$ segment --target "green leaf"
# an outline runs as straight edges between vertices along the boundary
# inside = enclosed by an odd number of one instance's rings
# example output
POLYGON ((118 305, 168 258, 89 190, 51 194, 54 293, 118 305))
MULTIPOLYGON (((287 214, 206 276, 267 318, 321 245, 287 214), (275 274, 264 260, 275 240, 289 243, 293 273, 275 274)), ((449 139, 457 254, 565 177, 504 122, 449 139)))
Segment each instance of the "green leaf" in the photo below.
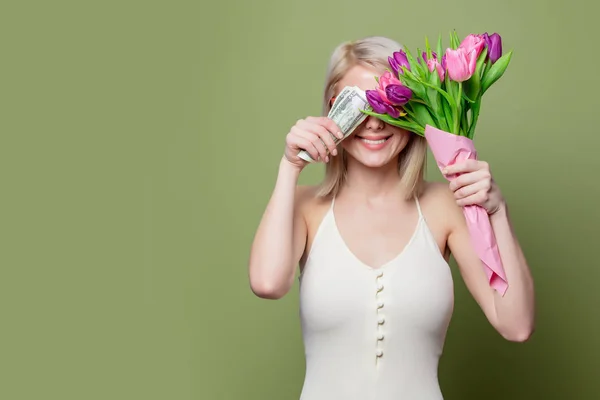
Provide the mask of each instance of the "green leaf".
POLYGON ((440 34, 438 38, 437 46, 436 51, 438 58, 440 64, 443 56, 442 51, 443 53, 442 40, 442 35, 440 34))
POLYGON ((412 90, 414 94, 415 94, 422 99, 427 100, 426 94, 426 90, 422 83, 422 81, 418 78, 410 71, 406 67, 402 67, 404 73, 403 75, 405 79, 407 84, 405 86, 412 90))
MULTIPOLYGON (((445 78, 446 84, 446 90, 449 95, 453 99, 457 97, 458 87, 458 82, 453 81, 449 79, 449 74, 446 74, 445 78)), ((450 101, 450 105, 452 106, 452 104, 450 101)), ((456 105, 457 104, 453 105, 456 106, 456 105)))
POLYGON ((407 58, 411 67, 411 71, 412 70, 416 72, 421 76, 423 76, 423 74, 422 65, 418 63, 412 55, 408 48, 405 48, 404 50, 407 56, 407 58))
POLYGON ((417 134, 424 137, 424 128, 418 124, 403 120, 395 119, 390 116, 386 114, 382 114, 376 113, 372 111, 366 110, 360 110, 364 113, 376 117, 385 122, 393 126, 401 127, 417 134))
POLYGON ((454 41, 455 45, 455 49, 457 49, 460 45, 461 40, 460 39, 457 34, 456 30, 453 30, 454 41))
POLYGON ((480 98, 473 104, 472 111, 472 116, 470 125, 467 133, 467 137, 472 140, 474 136, 475 128, 476 127, 480 111, 481 103, 481 98, 480 98))
POLYGON ((491 66, 489 70, 484 76, 482 80, 481 86, 481 94, 483 95, 489 88, 493 84, 503 75, 507 67, 510 62, 512 55, 512 51, 511 51, 501 57, 491 66))
MULTIPOLYGON (((428 87, 427 91, 427 95, 429 104, 433 112, 434 116, 443 115, 443 111, 441 110, 440 99, 440 93, 434 89, 428 87)), ((431 73, 429 81, 433 86, 440 87, 441 85, 440 79, 436 69, 431 73)))
POLYGON ((434 126, 438 125, 435 122, 426 105, 416 103, 412 105, 412 107, 415 115, 420 125, 424 126, 429 125, 434 126))
POLYGON ((416 120, 417 118, 413 110, 412 109, 414 105, 418 103, 421 104, 423 104, 419 102, 415 102, 416 101, 412 100, 404 106, 403 109, 412 120, 416 120))
POLYGON ((478 79, 481 80, 481 78, 485 69, 486 65, 486 60, 488 52, 487 46, 486 48, 485 45, 479 57, 476 65, 476 69, 474 74, 477 75, 478 79))
POLYGON ((462 132, 462 136, 466 136, 469 126, 467 117, 468 109, 468 103, 465 108, 461 111, 461 125, 460 127, 462 132))
POLYGON ((458 46, 458 45, 456 42, 455 31, 450 31, 450 45, 451 49, 456 50, 458 46))
POLYGON ((425 82, 421 82, 426 86, 429 87, 439 92, 449 103, 452 108, 455 108, 457 105, 454 99, 446 92, 440 88, 438 87, 425 82))
POLYGON ((417 73, 416 75, 423 79, 427 79, 428 75, 428 72, 426 64, 422 62, 422 59, 420 55, 422 54, 422 50, 419 48, 417 48, 417 52, 418 54, 417 59, 416 59, 419 66, 419 68, 414 72, 418 72, 417 73))
POLYGON ((449 127, 453 126, 454 122, 453 121, 453 116, 452 109, 449 103, 448 103, 446 99, 442 98, 441 101, 442 107, 447 125, 449 127))
POLYGON ((427 35, 425 38, 427 55, 427 59, 432 59, 432 52, 427 35))
POLYGON ((467 96, 467 100, 474 99, 478 97, 480 93, 481 85, 481 74, 483 67, 485 64, 485 60, 487 56, 487 49, 488 48, 484 47, 478 58, 475 71, 471 77, 468 81, 464 82, 464 89, 467 96))
POLYGON ((462 98, 467 101, 467 102, 471 104, 475 103, 475 100, 470 99, 466 92, 463 92, 462 94, 462 98))

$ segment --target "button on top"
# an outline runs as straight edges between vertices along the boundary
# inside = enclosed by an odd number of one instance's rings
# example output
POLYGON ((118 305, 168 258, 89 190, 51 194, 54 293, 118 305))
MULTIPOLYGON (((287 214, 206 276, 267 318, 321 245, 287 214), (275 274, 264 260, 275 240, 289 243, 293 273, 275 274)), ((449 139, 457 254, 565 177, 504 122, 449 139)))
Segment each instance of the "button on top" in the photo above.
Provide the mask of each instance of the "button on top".
POLYGON ((377 270, 377 277, 382 277, 383 275, 383 271, 379 270, 378 272, 377 270))

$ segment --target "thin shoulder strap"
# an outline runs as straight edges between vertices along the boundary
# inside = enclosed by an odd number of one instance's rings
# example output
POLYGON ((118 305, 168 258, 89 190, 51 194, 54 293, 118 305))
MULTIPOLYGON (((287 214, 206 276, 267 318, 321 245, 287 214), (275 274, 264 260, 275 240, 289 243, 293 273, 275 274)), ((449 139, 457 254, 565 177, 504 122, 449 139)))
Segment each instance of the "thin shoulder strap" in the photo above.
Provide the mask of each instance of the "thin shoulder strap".
POLYGON ((416 204, 418 211, 420 217, 423 217, 422 211, 420 205, 418 198, 419 197, 415 195, 414 197, 415 199, 416 204))

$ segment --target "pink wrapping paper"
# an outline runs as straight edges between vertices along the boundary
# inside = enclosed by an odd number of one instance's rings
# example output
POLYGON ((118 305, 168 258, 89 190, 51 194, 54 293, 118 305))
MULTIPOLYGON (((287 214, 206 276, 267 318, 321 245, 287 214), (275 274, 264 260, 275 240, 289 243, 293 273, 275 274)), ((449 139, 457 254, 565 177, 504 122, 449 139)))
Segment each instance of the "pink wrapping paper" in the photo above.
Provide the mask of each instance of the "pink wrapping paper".
MULTIPOLYGON (((463 206, 463 211, 469 230, 472 243, 477 254, 484 264, 487 277, 490 285, 502 295, 506 292, 508 285, 497 246, 495 236, 486 210, 478 205, 463 206)), ((449 165, 469 159, 477 159, 477 153, 472 140, 466 137, 449 133, 427 125, 424 134, 440 170, 449 165)), ((445 176, 446 180, 451 181, 453 177, 445 176)))

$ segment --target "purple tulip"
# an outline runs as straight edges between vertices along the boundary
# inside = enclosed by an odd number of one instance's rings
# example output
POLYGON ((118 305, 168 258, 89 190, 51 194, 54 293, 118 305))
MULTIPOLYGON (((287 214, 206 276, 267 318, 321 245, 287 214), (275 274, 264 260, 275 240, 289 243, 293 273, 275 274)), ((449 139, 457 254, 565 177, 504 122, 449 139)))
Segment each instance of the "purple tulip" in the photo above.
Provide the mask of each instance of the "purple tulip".
POLYGON ((403 74, 403 70, 402 67, 406 67, 410 71, 410 65, 407 58, 406 53, 401 50, 393 53, 393 57, 388 57, 389 64, 397 77, 399 74, 403 74))
POLYGON ((502 55, 502 40, 500 34, 495 33, 489 36, 487 32, 483 34, 487 48, 488 54, 487 52, 487 57, 493 65, 502 55))
POLYGON ((397 106, 402 106, 408 102, 412 96, 412 91, 408 87, 401 85, 388 85, 385 89, 386 96, 390 102, 397 106))
POLYGON ((383 101, 379 93, 375 90, 366 90, 366 96, 369 103, 375 112, 381 114, 387 114, 394 118, 398 118, 400 114, 398 109, 387 103, 383 101))

